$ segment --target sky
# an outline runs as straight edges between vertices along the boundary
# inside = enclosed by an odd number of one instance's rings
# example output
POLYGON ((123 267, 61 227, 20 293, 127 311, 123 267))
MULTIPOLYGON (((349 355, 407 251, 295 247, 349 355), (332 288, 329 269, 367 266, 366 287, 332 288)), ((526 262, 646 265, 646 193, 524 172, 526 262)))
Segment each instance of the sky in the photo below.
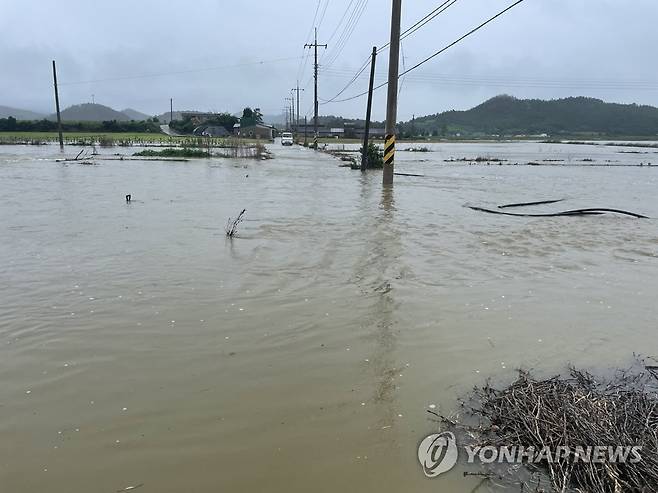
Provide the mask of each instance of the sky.
MULTIPOLYGON (((303 47, 312 40, 313 27, 318 26, 318 42, 329 46, 319 49, 319 98, 333 100, 369 58, 373 46, 382 47, 390 38, 391 0, 305 0, 253 1, 201 0, 177 2, 147 0, 92 2, 85 0, 0 0, 0 105, 50 113, 54 111, 51 60, 57 60, 61 107, 93 101, 118 109, 133 108, 151 115, 168 111, 170 97, 174 100, 174 110, 188 110, 240 112, 245 106, 259 107, 264 114, 280 114, 298 81, 302 89, 300 117, 313 115, 312 51, 303 47)), ((628 2, 601 0, 525 0, 495 21, 413 71, 400 81, 398 120, 450 110, 469 109, 500 93, 518 97, 549 99, 572 96, 590 96, 613 102, 658 105, 658 77, 655 66, 655 48, 658 44, 658 2, 651 0, 628 2)), ((511 4, 515 0, 455 0, 446 10, 402 41, 400 71, 414 66, 511 4)), ((402 31, 442 4, 444 0, 402 0, 402 31)), ((320 114, 364 118, 366 97, 360 97, 349 101, 320 104, 320 114)), ((366 91, 368 68, 337 99, 345 99, 366 91)), ((386 87, 375 92, 372 119, 384 120, 386 104, 386 87)), ((376 65, 377 83, 385 82, 389 55, 386 49, 379 54, 376 65)))

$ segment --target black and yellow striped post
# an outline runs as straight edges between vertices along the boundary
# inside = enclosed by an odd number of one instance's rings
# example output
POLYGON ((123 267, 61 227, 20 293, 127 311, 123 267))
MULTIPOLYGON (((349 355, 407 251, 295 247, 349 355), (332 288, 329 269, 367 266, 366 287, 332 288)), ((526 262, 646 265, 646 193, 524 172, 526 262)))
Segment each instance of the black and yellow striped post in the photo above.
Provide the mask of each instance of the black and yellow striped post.
POLYGON ((390 38, 389 59, 388 89, 386 122, 386 137, 384 151, 383 184, 385 187, 393 184, 394 172, 394 165, 396 133, 397 105, 399 64, 400 40, 401 0, 392 0, 391 39, 390 38))
POLYGON ((393 166, 395 153, 395 147, 396 137, 393 133, 392 135, 386 135, 385 141, 384 152, 384 162, 385 166, 393 166))
POLYGON ((314 140, 313 147, 316 151, 318 148, 318 135, 316 132, 314 135, 314 140))

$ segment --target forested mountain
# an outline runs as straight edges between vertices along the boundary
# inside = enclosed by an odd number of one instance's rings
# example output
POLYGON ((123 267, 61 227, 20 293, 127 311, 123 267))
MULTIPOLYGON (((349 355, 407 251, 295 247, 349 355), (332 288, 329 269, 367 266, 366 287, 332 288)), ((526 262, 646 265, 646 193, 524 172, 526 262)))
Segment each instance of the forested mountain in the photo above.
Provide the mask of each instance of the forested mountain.
POLYGON ((573 97, 555 100, 519 99, 510 96, 502 95, 493 98, 467 111, 453 111, 417 118, 412 122, 406 122, 400 125, 401 134, 450 136, 458 133, 464 135, 537 135, 584 134, 640 136, 658 136, 658 108, 633 104, 607 103, 597 99, 582 97, 573 97))

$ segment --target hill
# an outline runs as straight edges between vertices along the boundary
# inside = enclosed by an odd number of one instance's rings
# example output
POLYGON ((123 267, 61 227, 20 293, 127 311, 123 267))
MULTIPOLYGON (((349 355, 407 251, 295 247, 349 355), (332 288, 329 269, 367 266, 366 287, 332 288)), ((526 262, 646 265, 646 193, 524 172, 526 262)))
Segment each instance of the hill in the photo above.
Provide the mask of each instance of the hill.
POLYGON ((407 122, 400 125, 401 134, 432 135, 454 135, 458 132, 464 136, 471 135, 565 135, 584 134, 614 136, 658 136, 658 108, 633 104, 608 103, 594 98, 574 97, 553 100, 519 99, 501 94, 467 111, 451 111, 419 118, 413 122, 407 122))
POLYGON ((0 105, 0 118, 5 118, 12 117, 18 120, 38 120, 42 119, 46 117, 46 115, 37 113, 32 111, 19 109, 0 105))
POLYGON ((151 115, 148 115, 133 109, 129 108, 123 110, 121 110, 121 113, 127 116, 130 120, 139 121, 145 121, 152 117, 151 115))
MULTIPOLYGON (((71 106, 61 112, 62 121, 94 121, 98 122, 105 121, 131 121, 130 117, 109 107, 98 104, 87 103, 83 104, 71 106)), ((56 115, 54 114, 49 116, 49 119, 54 120, 56 119, 56 115)))

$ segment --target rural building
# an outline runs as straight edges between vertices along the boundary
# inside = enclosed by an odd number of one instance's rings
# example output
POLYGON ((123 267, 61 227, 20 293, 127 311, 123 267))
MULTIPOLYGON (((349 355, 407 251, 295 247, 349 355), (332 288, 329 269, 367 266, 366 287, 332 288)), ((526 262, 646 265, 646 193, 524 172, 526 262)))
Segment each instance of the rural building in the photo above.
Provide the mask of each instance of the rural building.
POLYGON ((274 127, 268 125, 262 124, 257 124, 252 126, 242 127, 239 123, 234 125, 234 134, 240 136, 244 138, 251 138, 267 140, 274 140, 274 127))
MULTIPOLYGON (((318 127, 318 136, 321 138, 339 138, 362 139, 364 136, 365 129, 354 126, 354 124, 347 124, 342 127, 336 127, 330 128, 320 125, 318 127)), ((305 126, 301 124, 295 132, 299 135, 303 135, 306 130, 307 137, 312 137, 314 133, 314 128, 312 124, 305 126)), ((375 139, 384 138, 385 134, 385 128, 376 128, 370 127, 370 137, 375 139)))
POLYGON ((211 137, 226 137, 231 134, 222 126, 207 126, 201 133, 202 136, 211 137))

